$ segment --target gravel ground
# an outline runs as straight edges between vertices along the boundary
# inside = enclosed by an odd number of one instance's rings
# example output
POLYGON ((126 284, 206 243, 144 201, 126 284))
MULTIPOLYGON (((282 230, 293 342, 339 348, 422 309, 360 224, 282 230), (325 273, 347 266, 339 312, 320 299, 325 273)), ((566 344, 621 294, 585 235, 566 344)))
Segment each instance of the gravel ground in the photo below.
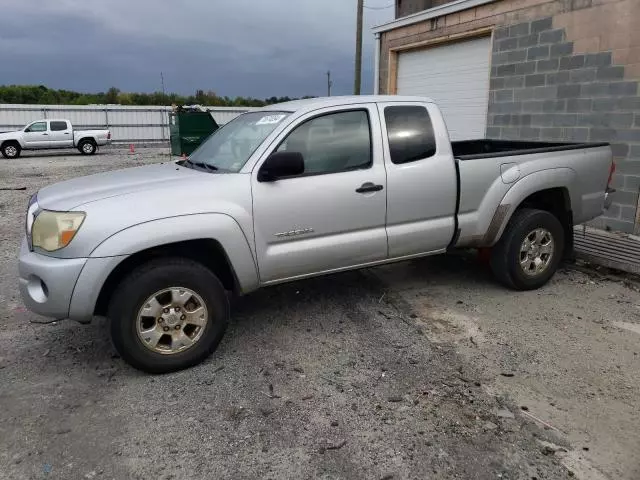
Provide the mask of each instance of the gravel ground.
POLYGON ((637 412, 640 389, 640 295, 634 282, 565 268, 542 291, 512 293, 494 284, 486 269, 468 256, 439 257, 268 288, 235 301, 232 324, 215 355, 198 367, 171 375, 149 376, 131 369, 116 356, 107 336, 106 321, 100 318, 87 327, 67 321, 51 323, 25 310, 18 295, 16 259, 27 200, 41 186, 70 177, 168 159, 166 150, 141 149, 136 155, 106 149, 93 158, 75 154, 27 155, 17 161, 0 161, 0 364, 0 479, 159 478, 489 479, 640 479, 640 416, 637 412))

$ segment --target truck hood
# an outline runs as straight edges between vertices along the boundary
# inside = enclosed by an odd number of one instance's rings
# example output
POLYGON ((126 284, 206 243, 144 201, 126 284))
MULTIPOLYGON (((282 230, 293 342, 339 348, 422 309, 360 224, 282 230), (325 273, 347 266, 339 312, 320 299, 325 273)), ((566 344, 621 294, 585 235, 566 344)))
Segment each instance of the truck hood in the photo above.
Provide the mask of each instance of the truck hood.
POLYGON ((6 139, 13 138, 15 138, 15 133, 19 131, 15 130, 13 131, 8 131, 0 132, 0 142, 6 139))
POLYGON ((140 224, 188 215, 204 215, 193 220, 198 222, 213 215, 223 215, 234 220, 242 229, 248 238, 253 238, 251 174, 217 173, 190 169, 171 162, 163 164, 158 164, 98 174, 74 179, 44 188, 38 194, 38 203, 41 208, 58 211, 83 211, 87 216, 72 243, 68 246, 50 255, 61 258, 86 258, 104 241, 119 232, 140 224))
POLYGON ((38 192, 38 204, 45 209, 61 211, 67 211, 79 206, 100 200, 167 186, 184 184, 185 181, 201 179, 203 175, 211 175, 204 172, 182 167, 172 162, 112 171, 73 179, 48 186, 38 192))

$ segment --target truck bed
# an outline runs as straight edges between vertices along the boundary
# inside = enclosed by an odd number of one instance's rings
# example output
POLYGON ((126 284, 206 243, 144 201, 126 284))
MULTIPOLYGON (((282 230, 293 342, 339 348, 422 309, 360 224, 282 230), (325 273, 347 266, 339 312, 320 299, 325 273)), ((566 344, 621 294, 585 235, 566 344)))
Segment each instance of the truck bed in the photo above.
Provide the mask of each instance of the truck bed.
POLYGON ((455 141, 451 143, 454 157, 460 160, 471 160, 492 157, 499 157, 542 153, 607 146, 607 143, 579 143, 557 142, 523 141, 500 140, 486 139, 455 141))
POLYGON ((459 190, 457 225, 460 231, 455 243, 456 247, 481 246, 490 246, 495 239, 496 229, 502 225, 499 220, 510 213, 523 200, 516 193, 521 191, 525 198, 536 191, 554 188, 564 189, 570 202, 574 222, 578 224, 591 219, 601 214, 604 200, 607 175, 611 167, 611 150, 607 143, 576 143, 520 141, 482 139, 453 142, 452 147, 458 171, 460 185, 459 190), (498 227, 491 227, 495 220, 498 227))

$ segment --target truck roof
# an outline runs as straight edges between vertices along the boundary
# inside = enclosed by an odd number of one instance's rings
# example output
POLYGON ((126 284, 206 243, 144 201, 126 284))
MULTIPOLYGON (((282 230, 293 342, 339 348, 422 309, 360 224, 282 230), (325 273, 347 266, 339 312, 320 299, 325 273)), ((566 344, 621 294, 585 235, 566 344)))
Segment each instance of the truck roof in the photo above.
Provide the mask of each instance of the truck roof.
POLYGON ((431 99, 426 97, 410 96, 384 95, 362 95, 356 96, 352 95, 350 96, 343 96, 321 97, 297 100, 267 106, 259 109, 265 111, 272 111, 276 110, 294 112, 302 110, 310 110, 327 107, 347 105, 355 105, 365 103, 388 102, 421 102, 434 103, 431 99))

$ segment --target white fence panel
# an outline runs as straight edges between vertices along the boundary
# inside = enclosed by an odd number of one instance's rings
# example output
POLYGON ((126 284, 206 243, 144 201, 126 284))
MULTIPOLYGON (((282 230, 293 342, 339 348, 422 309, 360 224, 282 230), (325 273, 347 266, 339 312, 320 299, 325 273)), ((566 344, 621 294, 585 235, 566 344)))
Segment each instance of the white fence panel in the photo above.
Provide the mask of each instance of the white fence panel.
MULTIPOLYGON (((167 142, 169 138, 168 116, 171 110, 169 106, 143 106, 97 105, 82 106, 66 105, 34 105, 0 104, 0 132, 18 129, 35 120, 46 118, 68 118, 77 129, 102 128, 111 129, 113 141, 125 143, 132 142, 167 142)), ((242 113, 256 109, 251 107, 206 107, 219 125, 227 123, 242 113)))

